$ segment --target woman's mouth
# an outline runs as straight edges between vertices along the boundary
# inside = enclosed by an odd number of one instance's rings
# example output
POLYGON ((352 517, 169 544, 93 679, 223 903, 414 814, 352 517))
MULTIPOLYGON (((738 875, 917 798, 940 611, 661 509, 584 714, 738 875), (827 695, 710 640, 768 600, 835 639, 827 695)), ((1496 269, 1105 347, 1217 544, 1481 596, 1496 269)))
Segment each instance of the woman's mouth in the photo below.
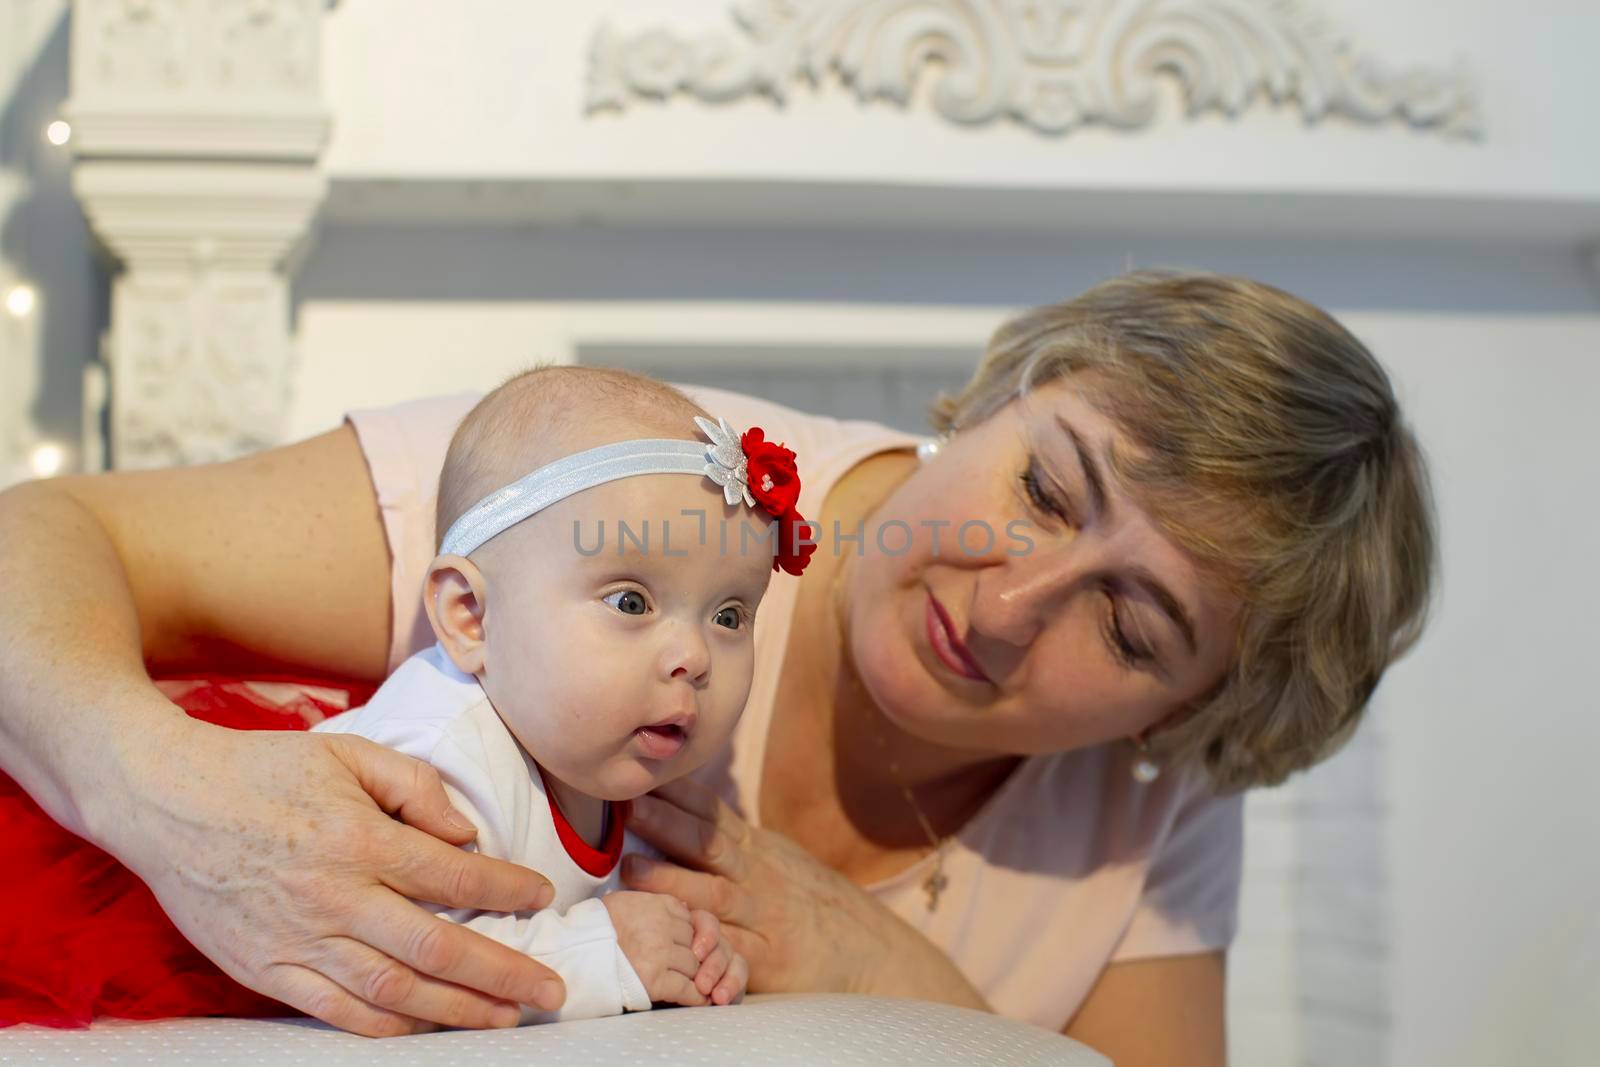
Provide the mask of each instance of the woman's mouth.
POLYGON ((956 633, 953 625, 945 609, 930 592, 926 612, 926 626, 930 645, 941 662, 953 672, 963 677, 980 682, 989 682, 988 678, 956 633))

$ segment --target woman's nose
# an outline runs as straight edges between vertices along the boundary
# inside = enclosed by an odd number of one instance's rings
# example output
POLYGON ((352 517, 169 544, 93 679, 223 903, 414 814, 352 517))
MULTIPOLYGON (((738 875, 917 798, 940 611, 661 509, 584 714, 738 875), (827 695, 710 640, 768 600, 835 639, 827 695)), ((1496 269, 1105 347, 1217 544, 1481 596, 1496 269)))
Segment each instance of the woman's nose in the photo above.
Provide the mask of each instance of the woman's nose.
POLYGON ((1035 551, 1026 556, 1008 558, 996 565, 982 569, 978 574, 969 623, 976 634, 1022 649, 1029 647, 1049 620, 1059 614, 1066 601, 1083 581, 1086 573, 1082 562, 1069 548, 1058 552, 1035 551))

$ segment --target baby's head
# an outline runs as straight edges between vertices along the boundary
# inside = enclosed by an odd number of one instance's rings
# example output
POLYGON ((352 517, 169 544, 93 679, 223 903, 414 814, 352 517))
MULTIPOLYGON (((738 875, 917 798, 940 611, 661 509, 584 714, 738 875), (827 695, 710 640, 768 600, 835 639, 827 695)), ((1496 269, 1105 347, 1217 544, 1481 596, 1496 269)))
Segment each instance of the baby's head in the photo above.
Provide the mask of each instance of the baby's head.
MULTIPOLYGON (((437 517, 442 545, 425 581, 425 607, 437 638, 458 668, 477 677, 500 716, 545 773, 590 796, 627 800, 696 769, 726 743, 747 699, 753 671, 753 621, 773 568, 766 534, 774 520, 763 508, 727 503, 724 490, 703 473, 638 474, 587 486, 523 518, 477 509, 487 498, 553 462, 605 445, 651 438, 709 444, 694 420, 707 414, 676 389, 635 374, 593 368, 544 367, 519 376, 486 397, 463 421, 452 441, 441 478, 437 517), (465 516, 462 527, 501 528, 480 545, 475 537, 444 537, 465 516)), ((540 478, 545 489, 563 484, 540 478)))

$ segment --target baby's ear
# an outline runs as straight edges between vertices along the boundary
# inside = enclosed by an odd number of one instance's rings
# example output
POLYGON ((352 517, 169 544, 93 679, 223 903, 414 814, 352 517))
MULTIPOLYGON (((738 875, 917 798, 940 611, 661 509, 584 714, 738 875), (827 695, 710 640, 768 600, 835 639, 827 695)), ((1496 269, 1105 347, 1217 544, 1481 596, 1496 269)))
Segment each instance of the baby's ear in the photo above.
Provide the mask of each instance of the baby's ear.
POLYGON ((434 634, 454 664, 464 673, 476 675, 483 671, 486 661, 486 646, 484 622, 487 590, 485 578, 476 564, 466 557, 448 554, 436 557, 430 566, 424 585, 424 606, 434 634))

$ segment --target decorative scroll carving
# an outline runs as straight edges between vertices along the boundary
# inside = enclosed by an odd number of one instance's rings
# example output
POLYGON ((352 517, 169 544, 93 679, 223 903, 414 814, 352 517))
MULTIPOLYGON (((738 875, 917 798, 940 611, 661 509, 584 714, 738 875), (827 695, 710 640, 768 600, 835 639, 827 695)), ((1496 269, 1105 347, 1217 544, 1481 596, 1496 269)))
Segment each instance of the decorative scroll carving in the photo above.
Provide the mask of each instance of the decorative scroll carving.
POLYGON ((128 92, 177 92, 185 90, 191 80, 184 59, 191 47, 191 26, 187 0, 93 0, 76 4, 74 16, 82 25, 75 40, 89 46, 79 58, 77 81, 119 87, 128 92))
POLYGON ((84 49, 75 77, 74 93, 79 99, 112 93, 157 96, 233 93, 315 96, 320 22, 324 0, 79 0, 73 16, 83 24, 75 33, 75 47, 84 49))
POLYGON ((315 89, 320 0, 217 0, 214 6, 212 28, 216 35, 214 76, 219 87, 230 91, 275 91, 298 94, 315 89))
POLYGON ((228 281, 210 277, 145 280, 134 276, 117 279, 112 340, 113 437, 117 467, 142 468, 222 460, 279 443, 291 369, 290 352, 281 322, 286 307, 286 284, 279 278, 264 274, 255 280, 228 281))
POLYGON ((1454 134, 1477 135, 1480 122, 1471 83, 1461 71, 1393 70, 1360 53, 1300 4, 1279 0, 746 0, 733 8, 737 31, 688 38, 661 27, 628 34, 603 23, 594 37, 589 68, 588 107, 622 109, 639 98, 663 99, 682 92, 710 103, 761 94, 783 104, 799 79, 819 86, 833 73, 864 102, 885 98, 904 107, 923 94, 936 112, 951 122, 976 125, 1009 118, 1044 133, 1061 133, 1090 122, 1135 129, 1155 121, 1168 80, 1180 88, 1190 117, 1213 108, 1234 117, 1258 99, 1296 103, 1308 122, 1335 115, 1370 124, 1396 119, 1454 134))

